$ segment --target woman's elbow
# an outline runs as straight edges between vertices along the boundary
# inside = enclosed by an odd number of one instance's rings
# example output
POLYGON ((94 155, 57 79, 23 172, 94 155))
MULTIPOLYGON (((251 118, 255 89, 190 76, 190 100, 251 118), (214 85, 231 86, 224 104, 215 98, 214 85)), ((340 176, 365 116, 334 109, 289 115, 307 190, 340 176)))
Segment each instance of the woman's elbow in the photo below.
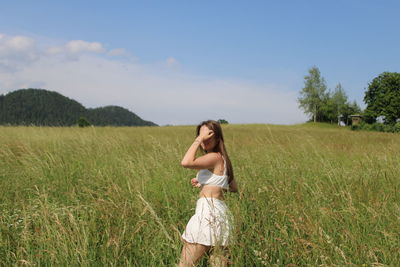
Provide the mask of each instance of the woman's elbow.
POLYGON ((185 168, 189 168, 191 166, 190 162, 186 161, 187 160, 182 160, 181 162, 181 166, 185 168))

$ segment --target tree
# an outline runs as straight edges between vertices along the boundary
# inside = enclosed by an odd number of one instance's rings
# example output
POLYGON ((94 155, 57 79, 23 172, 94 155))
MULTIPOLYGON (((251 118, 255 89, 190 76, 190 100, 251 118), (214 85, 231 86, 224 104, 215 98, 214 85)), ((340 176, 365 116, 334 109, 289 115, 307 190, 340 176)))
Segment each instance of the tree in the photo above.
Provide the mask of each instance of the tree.
POLYGON ((341 84, 339 83, 336 87, 331 97, 333 105, 333 116, 335 116, 335 120, 334 121, 340 122, 340 116, 343 116, 343 114, 346 108, 349 104, 348 103, 348 98, 341 84))
POLYGON ((229 124, 227 123, 229 122, 224 119, 220 119, 217 121, 221 124, 229 124))
POLYGON ((384 72, 377 77, 373 79, 369 85, 364 97, 364 101, 367 106, 364 114, 367 122, 371 123, 375 122, 377 117, 383 116, 385 124, 395 124, 400 117, 400 73, 392 72, 384 72))
POLYGON ((78 126, 81 127, 86 127, 91 125, 86 118, 82 117, 80 117, 77 121, 78 126))
POLYGON ((309 75, 304 77, 304 87, 301 91, 298 99, 299 107, 303 109, 305 113, 311 115, 315 123, 321 114, 321 110, 323 103, 327 99, 327 95, 326 90, 327 88, 325 80, 321 75, 319 69, 315 66, 309 69, 309 75))
POLYGON ((329 91, 330 92, 326 93, 322 100, 321 105, 320 111, 318 117, 318 121, 323 122, 327 122, 331 123, 335 121, 336 121, 335 109, 335 105, 332 98, 332 93, 329 91))

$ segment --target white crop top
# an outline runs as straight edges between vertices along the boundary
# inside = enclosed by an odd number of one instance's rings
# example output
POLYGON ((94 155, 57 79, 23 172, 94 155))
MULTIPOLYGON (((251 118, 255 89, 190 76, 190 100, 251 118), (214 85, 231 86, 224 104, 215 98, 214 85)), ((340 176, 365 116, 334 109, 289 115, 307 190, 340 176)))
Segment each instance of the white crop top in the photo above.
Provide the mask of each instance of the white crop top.
POLYGON ((212 185, 219 186, 227 190, 229 185, 228 183, 228 179, 225 159, 223 157, 224 161, 224 171, 223 175, 217 175, 213 173, 207 169, 203 169, 199 170, 196 176, 196 177, 198 181, 201 185, 212 185))

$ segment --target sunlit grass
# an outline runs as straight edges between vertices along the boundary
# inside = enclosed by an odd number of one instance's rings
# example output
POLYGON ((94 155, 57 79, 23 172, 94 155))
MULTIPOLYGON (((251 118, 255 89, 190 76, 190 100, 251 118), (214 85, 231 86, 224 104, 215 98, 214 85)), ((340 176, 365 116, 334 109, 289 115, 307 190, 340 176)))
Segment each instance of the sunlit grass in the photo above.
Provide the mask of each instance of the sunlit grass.
MULTIPOLYGON (((180 167, 180 160, 194 138, 195 126, 171 127, 116 128, 110 127, 80 128, 24 127, 0 127, 0 265, 8 265, 156 266, 177 264, 181 247, 180 236, 188 220, 193 214, 198 191, 190 186, 190 180, 196 172, 180 167)), ((400 261, 400 172, 399 168, 400 134, 353 132, 339 127, 248 125, 223 125, 225 138, 241 193, 228 195, 226 200, 235 218, 234 242, 230 249, 231 259, 235 266, 354 266, 397 266, 400 261)), ((207 264, 205 259, 199 265, 207 264)))

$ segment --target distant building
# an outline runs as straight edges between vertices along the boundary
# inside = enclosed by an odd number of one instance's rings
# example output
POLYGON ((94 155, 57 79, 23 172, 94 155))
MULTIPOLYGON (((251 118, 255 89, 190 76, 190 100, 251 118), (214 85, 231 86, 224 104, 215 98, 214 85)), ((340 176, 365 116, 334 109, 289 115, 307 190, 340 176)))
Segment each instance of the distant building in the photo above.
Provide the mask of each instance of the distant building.
POLYGON ((357 114, 353 114, 355 115, 350 115, 351 121, 352 119, 352 124, 353 126, 358 125, 362 122, 362 117, 364 116, 357 114))

